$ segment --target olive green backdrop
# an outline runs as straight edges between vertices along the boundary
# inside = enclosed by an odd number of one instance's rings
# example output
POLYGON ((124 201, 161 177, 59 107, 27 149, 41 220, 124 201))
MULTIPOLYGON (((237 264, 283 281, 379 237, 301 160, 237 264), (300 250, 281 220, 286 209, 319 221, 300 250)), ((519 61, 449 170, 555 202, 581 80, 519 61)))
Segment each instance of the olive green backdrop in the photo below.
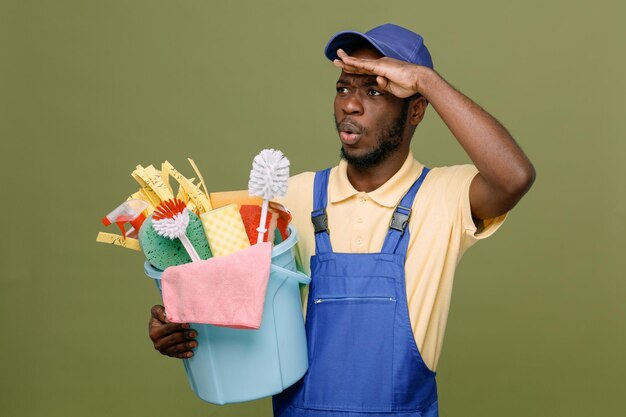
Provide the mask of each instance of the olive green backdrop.
MULTIPOLYGON (((470 250, 458 269, 446 342, 438 369, 442 416, 618 416, 626 411, 626 349, 624 257, 626 224, 624 107, 626 63, 624 18, 626 8, 621 1, 452 1, 274 1, 18 1, 0 4, 0 137, 2 161, 2 237, 0 284, 0 413, 4 416, 271 416, 270 400, 220 407, 199 401, 187 386, 181 362, 159 356, 146 335, 149 308, 159 300, 154 284, 142 274, 142 254, 94 242, 103 216, 138 188, 130 176, 136 164, 158 164, 167 159, 188 177, 193 175, 185 157, 195 158, 211 191, 246 188, 252 157, 265 146, 281 149, 291 160, 293 173, 324 168, 337 162, 339 145, 332 122, 332 103, 337 72, 321 53, 330 35, 342 29, 366 30, 384 22, 397 22, 424 34, 439 73, 504 122, 536 165, 537 183, 495 236, 470 250)), ((414 155, 430 166, 470 161, 431 108, 413 140, 414 155)))

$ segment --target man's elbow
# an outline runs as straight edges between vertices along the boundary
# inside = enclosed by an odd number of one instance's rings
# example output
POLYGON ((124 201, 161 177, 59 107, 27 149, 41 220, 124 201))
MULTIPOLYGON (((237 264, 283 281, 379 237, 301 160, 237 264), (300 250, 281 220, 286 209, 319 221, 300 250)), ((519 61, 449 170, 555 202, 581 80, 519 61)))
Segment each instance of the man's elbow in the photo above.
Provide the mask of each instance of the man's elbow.
POLYGON ((529 162, 515 169, 508 179, 506 186, 505 192, 516 200, 519 200, 532 186, 536 178, 536 171, 533 165, 529 162))

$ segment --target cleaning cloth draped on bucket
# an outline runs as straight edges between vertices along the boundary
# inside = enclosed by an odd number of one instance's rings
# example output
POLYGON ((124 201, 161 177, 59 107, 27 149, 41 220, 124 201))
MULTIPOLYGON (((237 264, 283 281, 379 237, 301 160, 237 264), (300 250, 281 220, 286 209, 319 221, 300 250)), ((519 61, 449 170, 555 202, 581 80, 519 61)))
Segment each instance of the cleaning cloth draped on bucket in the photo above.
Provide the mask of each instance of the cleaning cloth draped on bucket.
POLYGON ((264 242, 229 255, 167 268, 162 275, 162 294, 165 308, 169 321, 183 323, 192 322, 244 329, 258 329, 261 323, 265 298, 270 271, 272 247, 271 242, 264 242))

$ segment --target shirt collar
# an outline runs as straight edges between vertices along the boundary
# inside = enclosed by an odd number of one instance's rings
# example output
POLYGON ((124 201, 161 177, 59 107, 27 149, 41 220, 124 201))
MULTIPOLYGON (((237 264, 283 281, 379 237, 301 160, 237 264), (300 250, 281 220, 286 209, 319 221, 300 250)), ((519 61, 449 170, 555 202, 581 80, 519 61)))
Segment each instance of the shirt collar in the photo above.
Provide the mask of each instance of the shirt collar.
MULTIPOLYGON (((412 152, 409 152, 407 158, 399 170, 386 182, 381 186, 375 190, 366 194, 374 201, 380 205, 387 207, 395 207, 399 202, 401 198, 409 189, 416 180, 421 172, 423 165, 414 159, 412 152)), ((359 193, 352 185, 347 176, 347 162, 342 159, 335 171, 335 175, 331 177, 329 187, 329 202, 336 203, 345 200, 359 193)))

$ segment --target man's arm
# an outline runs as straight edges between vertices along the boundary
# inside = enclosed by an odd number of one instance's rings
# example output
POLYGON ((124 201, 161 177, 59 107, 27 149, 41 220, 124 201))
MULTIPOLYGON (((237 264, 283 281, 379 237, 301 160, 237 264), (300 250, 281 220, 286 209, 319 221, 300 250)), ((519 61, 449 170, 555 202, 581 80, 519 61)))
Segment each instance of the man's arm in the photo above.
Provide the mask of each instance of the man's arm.
POLYGON ((473 217, 480 219, 492 218, 511 210, 531 186, 535 178, 535 171, 533 166, 508 132, 497 120, 470 99, 454 88, 432 69, 385 57, 375 60, 353 58, 340 49, 335 65, 350 73, 375 75, 380 88, 402 98, 419 93, 429 101, 474 163, 479 172, 472 182, 469 193, 470 203, 473 217))

